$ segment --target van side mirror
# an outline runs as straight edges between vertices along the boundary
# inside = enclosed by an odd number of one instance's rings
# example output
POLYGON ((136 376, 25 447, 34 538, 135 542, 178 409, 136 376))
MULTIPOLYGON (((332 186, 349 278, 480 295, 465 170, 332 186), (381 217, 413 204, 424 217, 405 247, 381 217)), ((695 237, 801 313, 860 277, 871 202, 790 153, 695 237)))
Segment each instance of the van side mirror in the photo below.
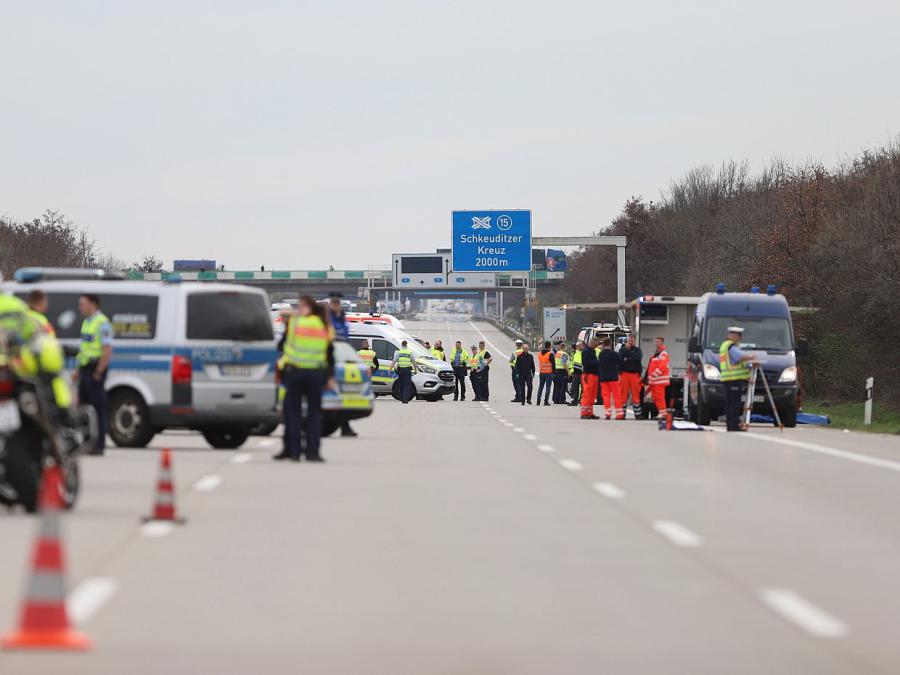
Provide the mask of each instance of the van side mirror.
POLYGON ((689 337, 688 350, 691 353, 697 353, 701 352, 699 341, 696 336, 689 337))
POLYGON ((800 338, 797 342, 795 346, 795 353, 799 356, 804 356, 808 355, 809 351, 809 342, 804 338, 800 338))

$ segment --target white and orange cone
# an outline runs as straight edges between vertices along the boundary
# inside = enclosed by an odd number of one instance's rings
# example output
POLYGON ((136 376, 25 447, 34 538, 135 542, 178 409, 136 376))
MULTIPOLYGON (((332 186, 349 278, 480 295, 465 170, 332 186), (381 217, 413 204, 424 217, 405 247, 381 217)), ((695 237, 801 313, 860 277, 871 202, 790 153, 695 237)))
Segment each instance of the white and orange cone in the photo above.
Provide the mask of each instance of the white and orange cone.
POLYGON ((186 519, 178 517, 176 512, 174 487, 172 475, 172 466, 171 453, 168 448, 163 448, 161 455, 161 461, 153 511, 152 515, 143 517, 144 522, 153 521, 163 521, 179 523, 184 523, 186 519))

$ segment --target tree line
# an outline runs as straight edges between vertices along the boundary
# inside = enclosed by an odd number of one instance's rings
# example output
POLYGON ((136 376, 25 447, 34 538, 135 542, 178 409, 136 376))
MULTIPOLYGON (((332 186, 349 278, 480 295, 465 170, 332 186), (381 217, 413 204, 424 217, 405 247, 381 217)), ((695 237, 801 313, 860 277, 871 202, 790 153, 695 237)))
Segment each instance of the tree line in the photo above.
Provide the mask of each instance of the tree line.
MULTIPOLYGON (((600 234, 627 235, 626 280, 628 298, 643 294, 701 295, 722 281, 733 291, 775 284, 791 305, 818 308, 814 313, 795 316, 796 331, 811 342, 810 354, 802 361, 806 392, 826 400, 861 400, 865 378, 874 375, 879 398, 900 406, 900 363, 893 345, 900 322, 900 139, 878 149, 866 151, 831 168, 815 162, 793 165, 781 160, 771 162, 763 171, 753 175, 746 163, 728 163, 717 169, 702 166, 670 184, 657 202, 634 196, 626 202, 619 216, 600 234)), ((573 254, 563 292, 574 302, 614 302, 616 293, 615 251, 610 247, 595 247, 573 254)))

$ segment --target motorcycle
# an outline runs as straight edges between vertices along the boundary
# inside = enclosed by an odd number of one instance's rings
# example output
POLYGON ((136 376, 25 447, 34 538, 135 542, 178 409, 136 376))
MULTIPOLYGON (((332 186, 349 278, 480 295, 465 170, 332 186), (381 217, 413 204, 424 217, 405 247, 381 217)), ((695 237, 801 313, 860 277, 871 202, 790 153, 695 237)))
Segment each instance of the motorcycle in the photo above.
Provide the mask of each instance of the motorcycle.
POLYGON ((80 486, 78 455, 92 447, 97 437, 97 421, 94 409, 89 406, 81 406, 73 411, 56 407, 50 376, 41 373, 31 378, 16 374, 6 364, 0 364, 0 503, 11 507, 20 503, 30 514, 38 509, 38 498, 44 465, 51 461, 60 467, 63 478, 60 488, 60 500, 67 510, 75 505, 80 486))

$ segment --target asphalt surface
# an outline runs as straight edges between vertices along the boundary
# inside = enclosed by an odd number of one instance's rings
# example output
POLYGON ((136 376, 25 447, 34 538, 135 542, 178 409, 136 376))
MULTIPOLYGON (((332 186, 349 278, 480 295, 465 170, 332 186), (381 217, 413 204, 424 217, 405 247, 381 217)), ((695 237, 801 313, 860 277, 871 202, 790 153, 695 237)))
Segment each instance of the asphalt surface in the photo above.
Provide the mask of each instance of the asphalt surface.
MULTIPOLYGON (((273 463, 281 438, 253 439, 238 452, 209 450, 198 435, 178 432, 157 436, 149 450, 111 450, 105 458, 85 458, 83 499, 64 522, 72 614, 96 643, 90 654, 0 653, 0 673, 137 673, 566 673, 900 673, 900 582, 900 438, 807 428, 784 431, 756 426, 751 434, 660 432, 651 421, 579 421, 577 408, 513 405, 507 357, 512 342, 489 326, 435 316, 409 325, 410 333, 442 341, 488 339, 488 350, 501 355, 491 371, 492 402, 399 403, 379 398, 373 417, 355 424, 360 438, 325 440, 326 465, 273 463), (173 448, 178 509, 189 522, 166 531, 142 529, 139 518, 150 510, 161 446, 173 448)), ((36 523, 20 513, 0 516, 0 625, 15 625, 36 523)))

